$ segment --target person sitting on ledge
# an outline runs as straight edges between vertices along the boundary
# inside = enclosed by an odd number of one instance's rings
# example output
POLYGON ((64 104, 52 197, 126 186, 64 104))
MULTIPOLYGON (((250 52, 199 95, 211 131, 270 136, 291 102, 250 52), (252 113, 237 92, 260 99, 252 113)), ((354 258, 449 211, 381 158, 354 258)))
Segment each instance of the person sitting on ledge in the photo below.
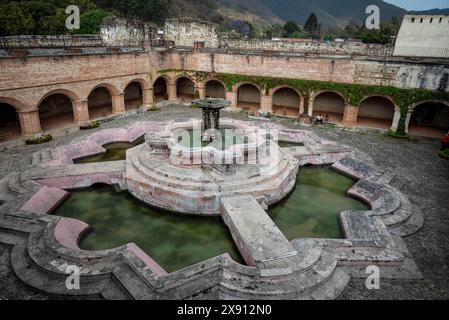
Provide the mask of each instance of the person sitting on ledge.
POLYGON ((320 114, 316 117, 315 122, 315 124, 321 124, 322 126, 323 122, 323 119, 321 114, 320 114))
POLYGON ((442 146, 441 150, 444 150, 449 149, 449 130, 444 137, 442 139, 442 146))

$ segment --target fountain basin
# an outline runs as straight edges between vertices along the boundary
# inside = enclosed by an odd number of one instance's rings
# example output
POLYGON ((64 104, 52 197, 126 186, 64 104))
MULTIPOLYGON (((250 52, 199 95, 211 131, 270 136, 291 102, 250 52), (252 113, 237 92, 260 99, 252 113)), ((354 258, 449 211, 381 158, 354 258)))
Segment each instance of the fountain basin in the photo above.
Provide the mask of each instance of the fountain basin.
POLYGON ((300 163, 289 153, 279 148, 277 144, 267 138, 266 132, 245 124, 238 124, 231 121, 223 121, 222 125, 227 128, 231 128, 240 132, 242 136, 247 137, 246 143, 236 144, 224 150, 218 149, 212 146, 202 147, 190 147, 180 144, 176 136, 177 130, 184 130, 201 127, 201 121, 188 122, 172 124, 166 127, 163 133, 158 136, 152 135, 147 137, 147 143, 127 151, 125 179, 128 191, 135 197, 150 205, 176 212, 200 215, 220 215, 220 199, 224 197, 230 197, 237 194, 254 196, 264 207, 276 203, 283 199, 293 188, 300 163), (162 142, 165 136, 166 142, 166 148, 162 142))

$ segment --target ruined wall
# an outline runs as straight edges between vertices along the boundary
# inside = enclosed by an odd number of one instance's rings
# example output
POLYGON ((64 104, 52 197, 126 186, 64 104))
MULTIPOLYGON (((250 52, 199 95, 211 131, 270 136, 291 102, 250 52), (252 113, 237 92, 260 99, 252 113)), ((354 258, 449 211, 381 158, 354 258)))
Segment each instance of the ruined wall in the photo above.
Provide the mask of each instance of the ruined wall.
POLYGON ((397 38, 394 51, 394 56, 432 57, 449 58, 449 16, 439 15, 406 15, 403 20, 397 38))
POLYGON ((195 42, 205 42, 205 47, 212 48, 218 47, 218 34, 216 29, 216 25, 207 22, 203 22, 186 19, 170 19, 165 21, 164 30, 164 39, 170 41, 174 41, 176 46, 182 46, 193 47, 195 42))
POLYGON ((338 54, 354 54, 376 56, 390 56, 392 53, 392 49, 389 45, 365 44, 361 42, 332 42, 310 41, 295 41, 291 39, 287 40, 274 41, 270 40, 246 40, 227 39, 219 41, 219 48, 236 49, 263 50, 274 51, 314 52, 338 54))
POLYGON ((149 23, 144 23, 140 21, 127 20, 115 17, 106 17, 101 24, 100 33, 104 44, 110 46, 140 46, 145 42, 149 42, 153 38, 156 27, 149 23))

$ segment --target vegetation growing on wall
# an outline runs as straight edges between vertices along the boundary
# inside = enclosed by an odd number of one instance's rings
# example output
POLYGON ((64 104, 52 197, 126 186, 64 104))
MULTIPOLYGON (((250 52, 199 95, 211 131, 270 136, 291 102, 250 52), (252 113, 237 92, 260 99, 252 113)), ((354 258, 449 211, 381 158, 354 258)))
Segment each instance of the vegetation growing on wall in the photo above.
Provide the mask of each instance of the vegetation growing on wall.
POLYGON ((365 97, 373 95, 385 96, 391 98, 395 104, 401 111, 401 117, 398 127, 397 132, 401 134, 405 134, 405 122, 408 111, 415 104, 423 101, 432 100, 449 100, 449 93, 445 92, 422 89, 403 89, 390 86, 353 84, 324 81, 320 81, 267 77, 221 73, 214 74, 205 72, 178 70, 172 70, 168 69, 159 71, 162 74, 172 72, 191 78, 198 82, 210 78, 214 78, 221 81, 225 84, 228 91, 231 91, 233 86, 239 83, 244 82, 254 83, 268 95, 269 90, 281 86, 289 86, 298 91, 304 99, 305 103, 305 113, 307 113, 307 102, 309 97, 315 92, 323 90, 330 91, 337 91, 347 98, 349 104, 355 106, 359 106, 365 97))

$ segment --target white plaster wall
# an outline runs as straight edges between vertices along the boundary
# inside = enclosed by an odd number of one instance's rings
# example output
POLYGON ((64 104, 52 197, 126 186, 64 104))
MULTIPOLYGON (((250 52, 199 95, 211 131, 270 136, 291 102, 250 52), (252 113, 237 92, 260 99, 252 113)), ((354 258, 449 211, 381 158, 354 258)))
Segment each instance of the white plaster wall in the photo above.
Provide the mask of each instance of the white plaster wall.
POLYGON ((400 66, 397 72, 396 81, 396 86, 403 88, 423 88, 427 89, 436 90, 449 91, 449 68, 446 66, 400 66))
POLYGON ((399 56, 433 57, 449 58, 449 16, 439 15, 406 15, 403 20, 397 37, 394 51, 394 55, 399 56))

